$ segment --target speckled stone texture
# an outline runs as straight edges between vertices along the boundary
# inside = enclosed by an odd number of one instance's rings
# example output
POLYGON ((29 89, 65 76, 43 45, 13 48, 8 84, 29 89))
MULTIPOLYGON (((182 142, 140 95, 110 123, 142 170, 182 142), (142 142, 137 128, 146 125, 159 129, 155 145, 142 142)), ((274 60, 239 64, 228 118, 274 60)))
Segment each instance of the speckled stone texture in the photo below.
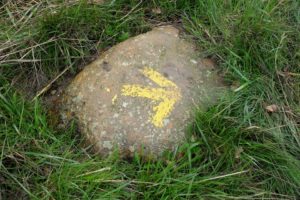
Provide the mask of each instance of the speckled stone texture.
POLYGON ((63 100, 62 117, 66 119, 77 118, 80 130, 89 142, 99 154, 105 156, 117 149, 122 157, 133 156, 135 152, 151 157, 158 157, 166 150, 173 150, 185 141, 185 129, 191 118, 196 106, 204 108, 216 101, 224 89, 224 85, 216 73, 213 65, 205 60, 200 59, 195 50, 194 45, 179 37, 179 31, 171 26, 157 27, 151 31, 129 39, 115 46, 100 56, 96 61, 85 67, 83 71, 79 73, 66 90, 63 100), (164 100, 122 95, 122 88, 126 85, 138 85, 155 89, 159 88, 168 91, 173 89, 158 84, 141 72, 145 67, 159 73, 166 79, 177 85, 180 96, 169 113, 164 118, 160 127, 152 123, 151 119, 157 110, 153 108, 164 100))

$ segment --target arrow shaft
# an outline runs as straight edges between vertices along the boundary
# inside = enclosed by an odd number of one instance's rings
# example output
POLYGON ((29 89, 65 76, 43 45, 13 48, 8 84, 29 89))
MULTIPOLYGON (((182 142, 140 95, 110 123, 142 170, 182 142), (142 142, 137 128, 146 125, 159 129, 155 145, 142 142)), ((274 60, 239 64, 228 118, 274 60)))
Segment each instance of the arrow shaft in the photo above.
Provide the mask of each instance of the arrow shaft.
POLYGON ((161 88, 155 88, 145 87, 138 85, 124 85, 122 89, 122 95, 126 96, 139 97, 147 98, 152 100, 159 101, 163 100, 168 98, 168 91, 165 90, 161 88))
POLYGON ((171 81, 167 79, 159 73, 151 68, 150 67, 146 67, 140 72, 157 84, 162 87, 170 87, 177 88, 176 84, 171 81))

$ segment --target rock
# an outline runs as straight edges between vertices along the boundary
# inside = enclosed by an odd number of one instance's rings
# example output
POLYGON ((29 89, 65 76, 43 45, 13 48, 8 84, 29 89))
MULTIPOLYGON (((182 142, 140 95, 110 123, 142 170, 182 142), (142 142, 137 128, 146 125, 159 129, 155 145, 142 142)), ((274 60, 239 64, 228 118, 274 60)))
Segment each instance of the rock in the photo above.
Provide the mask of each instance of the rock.
POLYGON ((84 68, 66 89, 63 101, 63 117, 70 119, 73 115, 78 121, 80 130, 85 136, 88 141, 100 155, 108 155, 117 147, 122 157, 133 156, 135 152, 151 157, 156 157, 160 155, 166 150, 173 150, 185 141, 185 132, 186 126, 190 121, 191 115, 197 106, 204 108, 215 102, 223 87, 222 81, 217 75, 211 62, 200 60, 193 45, 179 37, 179 31, 171 26, 163 26, 155 29, 147 33, 134 37, 115 46, 101 55, 99 59, 84 68))

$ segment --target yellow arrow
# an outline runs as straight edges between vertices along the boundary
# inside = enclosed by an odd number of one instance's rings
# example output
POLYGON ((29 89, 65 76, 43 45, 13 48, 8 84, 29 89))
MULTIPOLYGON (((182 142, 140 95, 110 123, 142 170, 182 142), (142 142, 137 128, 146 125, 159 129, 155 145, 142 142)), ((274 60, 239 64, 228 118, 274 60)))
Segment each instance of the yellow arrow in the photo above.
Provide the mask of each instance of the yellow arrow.
POLYGON ((158 105, 154 106, 153 110, 155 114, 151 117, 151 121, 155 126, 159 127, 163 127, 163 120, 170 114, 173 109, 176 102, 181 99, 181 94, 180 90, 175 83, 167 79, 158 72, 148 67, 146 67, 140 72, 147 77, 160 86, 160 88, 154 88, 138 85, 137 84, 133 85, 124 85, 122 89, 122 95, 126 96, 139 97, 147 98, 155 101, 159 101, 158 105))

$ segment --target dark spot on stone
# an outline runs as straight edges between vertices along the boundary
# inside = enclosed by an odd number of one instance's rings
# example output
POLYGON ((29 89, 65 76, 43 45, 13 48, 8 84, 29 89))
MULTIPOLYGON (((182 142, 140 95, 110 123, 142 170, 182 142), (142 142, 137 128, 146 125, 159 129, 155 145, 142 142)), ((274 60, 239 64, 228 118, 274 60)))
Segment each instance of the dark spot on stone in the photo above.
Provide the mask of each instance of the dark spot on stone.
POLYGON ((104 61, 103 61, 102 65, 102 69, 108 72, 111 71, 112 67, 111 66, 108 62, 104 61))
POLYGON ((187 79, 189 82, 189 83, 193 84, 195 81, 193 77, 187 77, 187 79))
POLYGON ((164 77, 168 78, 169 76, 165 71, 163 74, 164 77))

